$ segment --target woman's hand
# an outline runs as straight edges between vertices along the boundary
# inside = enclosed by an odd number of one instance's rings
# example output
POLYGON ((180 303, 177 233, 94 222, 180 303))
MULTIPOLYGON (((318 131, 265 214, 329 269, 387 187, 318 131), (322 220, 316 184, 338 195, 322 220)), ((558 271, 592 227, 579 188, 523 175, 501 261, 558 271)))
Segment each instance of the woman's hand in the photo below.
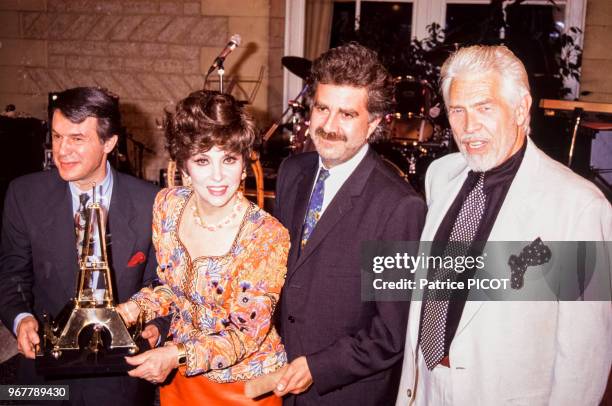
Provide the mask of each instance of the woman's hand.
POLYGON ((129 327, 137 322, 140 314, 140 309, 136 302, 130 300, 126 302, 119 304, 116 308, 117 311, 123 319, 127 327, 129 327))
POLYGON ((138 366, 134 369, 127 372, 130 376, 144 379, 154 384, 160 383, 164 382, 170 372, 178 366, 178 348, 174 345, 168 345, 166 346, 157 348, 145 352, 136 356, 130 357, 125 357, 128 364, 138 366))

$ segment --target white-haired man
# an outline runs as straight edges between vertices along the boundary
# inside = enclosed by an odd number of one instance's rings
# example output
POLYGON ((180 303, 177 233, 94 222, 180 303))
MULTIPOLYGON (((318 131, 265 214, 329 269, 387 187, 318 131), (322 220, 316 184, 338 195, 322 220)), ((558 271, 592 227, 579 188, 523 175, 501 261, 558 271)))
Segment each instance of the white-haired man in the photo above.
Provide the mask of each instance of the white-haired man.
MULTIPOLYGON (((438 242, 431 247, 439 254, 457 253, 458 240, 472 249, 476 246, 489 247, 489 241, 544 241, 609 241, 612 236, 612 207, 598 189, 540 151, 529 138, 529 113, 532 101, 526 72, 522 62, 504 46, 473 46, 458 50, 443 64, 441 86, 455 140, 461 153, 447 155, 431 164, 426 177, 428 212, 421 240, 438 242)), ((547 405, 598 405, 604 392, 612 358, 612 313, 609 301, 470 301, 468 292, 456 290, 443 297, 426 290, 422 300, 411 301, 403 367, 397 405, 491 405, 496 404, 547 405)), ((526 272, 541 272, 535 265, 526 272)), ((437 271, 429 270, 428 278, 437 271)), ((525 286, 533 280, 524 279, 525 286)))

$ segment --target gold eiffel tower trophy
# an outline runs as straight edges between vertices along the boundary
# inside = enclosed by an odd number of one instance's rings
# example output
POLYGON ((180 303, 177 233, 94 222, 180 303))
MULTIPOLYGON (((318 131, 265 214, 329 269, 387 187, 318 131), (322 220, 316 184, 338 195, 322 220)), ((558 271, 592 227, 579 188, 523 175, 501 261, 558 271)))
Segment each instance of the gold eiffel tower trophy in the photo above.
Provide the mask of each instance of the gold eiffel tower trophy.
POLYGON ((128 330, 122 318, 116 310, 113 295, 113 281, 108 262, 105 227, 106 219, 104 208, 96 200, 94 183, 92 203, 86 209, 86 219, 82 251, 79 261, 79 271, 75 298, 70 300, 54 321, 45 313, 40 344, 37 349, 36 366, 38 371, 43 374, 91 374, 126 371, 130 368, 123 357, 127 355, 133 355, 148 344, 140 336, 142 329, 142 320, 128 330), (96 286, 92 286, 95 273, 103 279, 105 288, 102 295, 97 295, 96 286), (94 255, 94 241, 92 237, 97 233, 100 250, 99 255, 94 255))

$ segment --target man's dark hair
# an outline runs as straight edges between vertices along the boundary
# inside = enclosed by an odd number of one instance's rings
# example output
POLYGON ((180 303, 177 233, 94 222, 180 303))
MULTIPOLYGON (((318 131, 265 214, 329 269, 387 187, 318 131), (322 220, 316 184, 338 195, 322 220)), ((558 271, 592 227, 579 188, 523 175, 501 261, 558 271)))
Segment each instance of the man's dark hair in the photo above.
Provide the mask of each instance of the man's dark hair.
POLYGON ((52 105, 53 111, 58 110, 70 121, 77 124, 81 123, 89 117, 93 117, 97 118, 97 133, 102 143, 115 135, 119 135, 122 133, 121 118, 119 108, 118 98, 106 90, 101 88, 93 87, 77 87, 68 89, 54 95, 55 99, 52 105))
POLYGON ((314 96, 318 83, 366 88, 368 96, 367 107, 370 116, 370 120, 383 117, 383 119, 369 140, 370 142, 379 140, 385 136, 385 121, 384 116, 393 109, 393 84, 391 76, 380 62, 376 52, 355 42, 351 42, 345 45, 330 49, 318 57, 313 63, 310 77, 308 81, 310 96, 314 96))

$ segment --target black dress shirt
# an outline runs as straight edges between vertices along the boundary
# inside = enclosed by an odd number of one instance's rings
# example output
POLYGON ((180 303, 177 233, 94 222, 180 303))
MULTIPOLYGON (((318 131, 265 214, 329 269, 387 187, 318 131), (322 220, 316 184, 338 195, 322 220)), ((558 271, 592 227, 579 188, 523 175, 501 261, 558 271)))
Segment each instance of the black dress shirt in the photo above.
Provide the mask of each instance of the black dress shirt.
MULTIPOLYGON (((525 140, 520 150, 499 166, 485 172, 484 181, 484 191, 486 198, 484 215, 479 225, 469 250, 469 255, 474 256, 480 255, 488 238, 512 182, 519 168, 525 153, 527 141, 525 140)), ((481 173, 470 171, 467 178, 436 232, 432 249, 432 255, 442 255, 447 244, 454 224, 465 199, 474 187, 481 173)), ((453 290, 448 308, 445 336, 445 355, 448 355, 451 342, 457 330, 469 291, 466 289, 461 290, 453 290)), ((467 285, 467 279, 474 277, 475 269, 470 269, 458 275, 457 280, 462 281, 467 285)))

